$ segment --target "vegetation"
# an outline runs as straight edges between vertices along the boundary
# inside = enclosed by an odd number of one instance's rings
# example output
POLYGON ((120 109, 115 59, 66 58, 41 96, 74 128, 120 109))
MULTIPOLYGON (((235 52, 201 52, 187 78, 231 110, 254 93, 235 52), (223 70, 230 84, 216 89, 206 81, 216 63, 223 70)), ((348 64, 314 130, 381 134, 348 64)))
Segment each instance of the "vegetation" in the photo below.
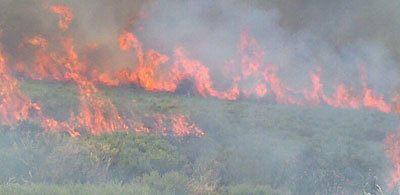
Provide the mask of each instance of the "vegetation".
MULTIPOLYGON (((45 132, 34 121, 21 123, 17 128, 0 127, 0 194, 331 194, 342 193, 346 194, 363 193, 365 186, 375 175, 379 180, 379 184, 385 188, 384 181, 387 177, 390 165, 385 156, 382 142, 387 130, 395 130, 399 116, 367 110, 358 111, 337 109, 325 107, 294 107, 254 101, 224 101, 213 99, 161 93, 151 93, 126 87, 127 88, 106 88, 100 89, 121 109, 132 109, 136 112, 185 113, 207 134, 203 137, 188 136, 181 138, 141 134, 131 132, 96 135, 85 134, 78 138, 71 137, 66 134, 45 132)), ((58 111, 74 111, 77 107, 76 94, 72 93, 74 85, 31 81, 22 85, 25 94, 41 104, 45 113, 65 120, 69 115, 58 111)))

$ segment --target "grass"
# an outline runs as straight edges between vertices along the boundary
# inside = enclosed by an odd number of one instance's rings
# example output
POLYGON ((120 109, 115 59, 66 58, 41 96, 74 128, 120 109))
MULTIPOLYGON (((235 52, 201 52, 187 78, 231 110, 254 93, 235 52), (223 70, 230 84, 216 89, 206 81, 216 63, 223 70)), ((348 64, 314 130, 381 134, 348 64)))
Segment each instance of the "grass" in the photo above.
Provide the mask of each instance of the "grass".
POLYGON ((9 195, 70 195, 68 194, 81 195, 93 194, 102 195, 111 195, 118 194, 125 195, 131 194, 150 195, 154 193, 149 186, 140 184, 133 184, 125 185, 114 183, 106 183, 102 184, 73 184, 65 185, 43 184, 24 184, 26 185, 16 184, 0 185, 0 194, 9 195))
MULTIPOLYGON (((316 107, 298 107, 290 105, 278 105, 262 100, 251 100, 229 101, 193 96, 164 93, 152 93, 133 87, 124 86, 116 88, 100 87, 100 91, 114 103, 122 113, 131 109, 137 113, 183 113, 190 116, 193 120, 206 134, 204 138, 186 139, 180 141, 165 139, 177 147, 179 152, 188 158, 192 164, 207 162, 210 158, 220 163, 217 183, 221 183, 225 186, 218 190, 222 193, 230 191, 240 194, 251 189, 255 192, 271 187, 289 190, 294 194, 315 193, 331 193, 338 189, 329 189, 327 180, 334 180, 342 189, 350 189, 344 193, 359 193, 372 175, 379 178, 383 187, 391 167, 385 156, 383 141, 387 133, 398 128, 399 115, 393 114, 388 114, 368 109, 353 110, 332 108, 324 105, 316 107)), ((69 83, 62 83, 27 80, 21 84, 22 91, 34 100, 39 102, 45 114, 64 121, 69 117, 69 111, 77 111, 78 101, 75 87, 69 83), (62 110, 67 112, 58 112, 62 110)), ((45 184, 34 184, 32 185, 18 185, 0 186, 0 192, 10 192, 7 194, 30 194, 45 187, 51 195, 53 188, 59 194, 75 192, 69 190, 76 190, 77 194, 108 194, 108 189, 117 188, 121 191, 109 191, 121 193, 137 193, 129 190, 141 190, 142 194, 146 194, 148 190, 145 185, 138 187, 133 184, 122 187, 117 184, 89 184, 85 185, 75 184, 60 186, 49 185, 48 190, 45 184)))

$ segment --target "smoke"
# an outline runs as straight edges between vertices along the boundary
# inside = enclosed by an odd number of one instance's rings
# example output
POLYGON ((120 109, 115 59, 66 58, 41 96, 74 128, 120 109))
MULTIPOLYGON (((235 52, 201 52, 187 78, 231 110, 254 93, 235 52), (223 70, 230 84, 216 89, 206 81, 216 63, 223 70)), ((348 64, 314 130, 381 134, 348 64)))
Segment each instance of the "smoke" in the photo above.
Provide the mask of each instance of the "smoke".
POLYGON ((99 47, 87 54, 91 57, 91 62, 98 68, 105 66, 109 69, 115 68, 119 69, 122 67, 112 67, 112 64, 122 64, 130 59, 118 53, 118 37, 124 27, 130 18, 134 17, 138 18, 144 5, 149 4, 150 1, 114 1, 100 0, 102 1, 91 0, 83 2, 75 0, 70 1, 64 0, 48 0, 18 1, 0 0, 0 19, 4 32, 4 38, 2 42, 8 53, 12 56, 11 60, 16 59, 21 59, 28 63, 32 57, 34 52, 24 50, 19 47, 24 40, 40 35, 44 37, 54 45, 52 50, 57 50, 59 39, 61 33, 58 28, 58 17, 47 9, 46 6, 53 5, 62 5, 70 7, 73 15, 72 21, 66 33, 71 34, 75 39, 75 43, 78 48, 82 48, 77 52, 83 52, 85 46, 96 44, 99 47))
POLYGON ((362 1, 358 0, 352 1, 318 1, 314 0, 296 1, 285 0, 287 1, 276 1, 272 4, 278 9, 281 14, 280 23, 284 28, 290 29, 291 32, 297 32, 306 29, 315 32, 334 43, 335 47, 340 48, 344 46, 353 44, 360 40, 375 41, 385 45, 390 51, 394 55, 398 57, 399 53, 398 43, 399 43, 398 35, 400 31, 400 22, 398 19, 400 15, 398 11, 400 3, 394 0, 386 1, 384 3, 373 1, 362 1))
POLYGON ((358 65, 366 64, 368 82, 382 93, 392 92, 397 84, 398 62, 400 54, 398 35, 400 30, 398 7, 400 3, 394 0, 381 3, 372 1, 318 1, 314 0, 294 1, 289 0, 281 1, 186 1, 182 0, 166 1, 73 1, 51 0, 20 1, 0 0, 0 20, 5 32, 4 44, 9 54, 24 58, 29 55, 22 55, 18 46, 24 39, 38 35, 56 39, 57 25, 57 17, 53 16, 45 9, 45 5, 65 5, 71 7, 74 16, 68 32, 74 36, 78 48, 95 43, 99 46, 88 54, 92 65, 101 70, 117 70, 134 64, 135 59, 119 51, 117 39, 123 29, 127 28, 137 33, 147 49, 153 48, 165 54, 171 55, 174 48, 184 45, 192 58, 197 59, 211 68, 211 75, 218 83, 231 82, 222 80, 219 73, 227 62, 238 55, 237 49, 241 31, 247 31, 256 38, 259 43, 265 50, 266 61, 271 64, 277 64, 280 68, 279 73, 285 83, 296 88, 309 84, 308 72, 317 66, 322 67, 322 79, 333 84, 345 81, 351 84, 358 73, 358 65), (128 21, 133 19, 134 23, 130 27, 128 21))
MULTIPOLYGON (((224 89, 231 87, 232 79, 223 75, 240 68, 239 47, 241 35, 244 31, 255 38, 264 51, 264 61, 269 65, 277 65, 279 76, 284 84, 297 90, 313 85, 308 73, 320 66, 322 83, 327 94, 332 94, 337 84, 344 83, 350 86, 361 87, 360 66, 365 66, 368 86, 386 97, 390 97, 394 94, 399 83, 400 41, 398 36, 400 32, 400 2, 393 0, 383 2, 359 0, 349 2, 344 0, 333 1, 310 0, 256 1, 237 0, 233 1, 194 0, 122 1, 98 0, 34 0, 30 1, 16 0, 0 0, 0 23, 4 32, 2 43, 10 58, 10 64, 17 64, 20 60, 29 65, 34 56, 33 48, 20 48, 25 39, 40 35, 47 38, 57 51, 58 38, 62 32, 57 28, 58 18, 46 9, 46 5, 64 5, 71 8, 74 17, 66 33, 74 37, 78 53, 85 53, 89 60, 89 69, 115 71, 134 66, 137 59, 130 53, 119 51, 118 38, 122 31, 126 30, 138 36, 143 45, 144 50, 153 49, 168 56, 174 56, 173 50, 183 46, 189 58, 198 60, 210 69, 210 76, 217 88, 224 89), (89 52, 83 49, 93 44, 98 46, 89 52), (231 61, 236 61, 233 65, 226 70, 231 61)), ((200 144, 207 155, 222 145, 228 146, 245 160, 228 155, 227 160, 237 161, 244 166, 248 163, 253 163, 261 169, 257 172, 246 173, 246 169, 231 174, 234 179, 246 174, 238 183, 253 182, 262 182, 271 180, 263 172, 271 172, 273 168, 267 166, 262 163, 269 161, 280 170, 283 161, 301 161, 296 169, 299 175, 308 167, 323 167, 325 162, 315 162, 310 154, 316 153, 323 156, 325 161, 329 161, 329 154, 340 156, 348 150, 355 150, 346 140, 349 133, 342 130, 353 126, 339 126, 348 119, 340 118, 331 123, 336 127, 323 132, 318 132, 328 125, 311 127, 309 131, 302 128, 282 126, 287 130, 275 129, 267 133, 263 127, 274 124, 281 128, 280 120, 291 117, 308 127, 306 120, 323 120, 304 109, 304 121, 290 115, 290 109, 282 113, 268 112, 268 121, 251 121, 260 114, 258 105, 246 106, 240 109, 241 113, 228 114, 237 114, 235 122, 224 118, 227 105, 214 105, 217 111, 206 119, 193 114, 202 128, 206 129, 208 137, 216 137, 211 144, 200 144), (285 140, 292 131, 317 140, 313 145, 309 146, 285 140), (229 131, 231 138, 224 140, 218 140, 226 135, 216 129, 224 129, 224 123, 237 123, 236 128, 229 131), (336 133, 340 134, 338 140, 329 140, 330 136, 336 133), (242 129, 250 129, 244 133, 242 129)), ((372 150, 383 150, 379 146, 373 145, 372 150)), ((382 167, 385 161, 370 166, 382 167)), ((352 135, 364 139, 370 135, 352 135)), ((269 109, 265 104, 262 108, 269 109)))
MULTIPOLYGON (((273 1, 273 7, 279 10, 280 16, 279 22, 282 27, 289 30, 293 34, 306 31, 320 37, 328 42, 334 50, 341 51, 349 47, 353 49, 345 53, 352 53, 355 48, 362 50, 362 54, 355 53, 367 59, 363 60, 371 64, 369 77, 373 83, 378 83, 383 80, 383 85, 390 83, 398 84, 398 80, 395 79, 398 72, 400 56, 399 40, 400 26, 400 13, 398 10, 400 7, 400 2, 393 0, 383 2, 385 3, 374 1, 362 1, 358 0, 354 1, 319 1, 313 0, 295 1, 288 0, 284 1, 273 1), (379 79, 377 73, 384 75, 389 72, 390 79, 382 77, 379 79)), ((259 2, 261 8, 265 3, 259 2)), ((378 85, 377 89, 384 86, 378 85)))
POLYGON ((283 81, 290 86, 300 88, 310 84, 308 72, 318 66, 322 68, 322 78, 327 87, 343 82, 353 85, 359 84, 359 65, 366 65, 368 84, 381 93, 391 94, 398 83, 398 53, 396 46, 399 23, 396 16, 397 12, 389 4, 398 5, 394 0, 384 5, 375 2, 355 1, 351 2, 343 1, 284 1, 252 3, 244 1, 203 1, 199 2, 191 1, 161 1, 149 9, 148 13, 149 17, 139 23, 146 29, 138 33, 149 48, 155 48, 166 53, 172 51, 174 47, 182 45, 189 51, 192 58, 198 59, 211 68, 211 74, 220 71, 226 61, 238 55, 237 49, 241 31, 247 31, 255 37, 258 42, 265 50, 265 59, 267 63, 279 65, 279 74, 283 81))

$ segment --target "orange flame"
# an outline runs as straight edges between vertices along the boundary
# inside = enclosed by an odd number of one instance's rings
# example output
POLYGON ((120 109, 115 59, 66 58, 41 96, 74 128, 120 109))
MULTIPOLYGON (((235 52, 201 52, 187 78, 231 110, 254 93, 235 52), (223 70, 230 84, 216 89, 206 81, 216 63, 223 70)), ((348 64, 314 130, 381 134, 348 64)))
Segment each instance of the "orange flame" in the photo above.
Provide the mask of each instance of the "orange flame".
MULTIPOLYGON (((20 121, 28 119, 30 112, 34 111, 40 113, 40 107, 25 96, 19 91, 18 87, 18 83, 17 79, 13 77, 8 73, 7 66, 7 61, 3 53, 1 45, 0 46, 0 119, 1 123, 8 125, 16 125, 20 121)), ((1 27, 0 29, 0 39, 1 37, 1 27)))
MULTIPOLYGON (((291 89, 278 75, 278 65, 266 62, 265 51, 248 32, 242 30, 238 47, 238 57, 229 61, 229 73, 223 72, 223 76, 227 77, 231 84, 222 90, 216 87, 210 74, 210 69, 199 60, 190 58, 190 53, 181 46, 174 49, 173 56, 167 56, 153 49, 143 49, 143 45, 135 34, 124 29, 118 39, 121 52, 132 52, 137 61, 132 68, 125 68, 115 73, 104 71, 91 70, 76 50, 72 36, 61 37, 62 51, 51 51, 50 43, 41 35, 24 40, 24 45, 34 45, 36 49, 33 69, 21 63, 14 67, 15 71, 33 79, 49 79, 74 82, 78 87, 80 104, 78 113, 72 113, 68 121, 61 122, 36 114, 41 118, 43 127, 47 130, 66 131, 72 136, 79 136, 79 132, 86 130, 91 133, 98 134, 103 132, 124 131, 132 130, 136 132, 166 135, 171 132, 177 136, 182 136, 192 133, 199 135, 205 135, 183 115, 174 115, 170 117, 160 114, 153 114, 142 119, 130 111, 130 118, 119 112, 112 101, 102 96, 96 85, 100 84, 111 86, 134 84, 148 91, 158 91, 175 92, 182 81, 188 80, 193 83, 193 92, 198 95, 214 97, 219 99, 234 100, 241 98, 260 98, 273 97, 279 104, 310 105, 315 106, 325 104, 332 107, 357 109, 366 108, 376 109, 382 112, 400 111, 400 98, 392 98, 395 106, 390 105, 383 96, 368 87, 364 65, 360 70, 362 86, 357 90, 344 84, 337 85, 333 94, 325 94, 321 80, 321 68, 317 68, 309 73, 313 87, 297 90, 291 89)), ((18 89, 18 80, 10 75, 6 60, 0 49, 0 81, 1 89, 0 116, 2 121, 8 124, 15 124, 19 121, 28 119, 30 112, 35 111, 40 114, 40 107, 21 94, 18 89)), ((59 28, 64 31, 68 29, 73 17, 70 8, 65 6, 45 6, 52 12, 59 16, 59 28)), ((86 47, 89 49, 97 45, 93 44, 86 47)))
POLYGON ((393 165, 393 169, 390 176, 389 181, 388 183, 390 188, 392 188, 400 184, 400 144, 399 139, 400 141, 400 136, 399 132, 395 133, 392 133, 387 135, 385 139, 386 151, 386 156, 390 159, 391 159, 393 165))
MULTIPOLYGON (((151 116, 153 124, 147 125, 138 119, 134 118, 130 119, 121 115, 116 107, 109 99, 102 97, 100 93, 92 81, 87 78, 87 66, 79 60, 79 55, 76 53, 73 38, 69 36, 61 38, 62 52, 47 52, 48 42, 41 36, 37 36, 30 39, 26 39, 25 43, 39 47, 36 53, 35 63, 35 68, 31 71, 21 63, 16 70, 23 70, 24 75, 36 79, 52 79, 70 81, 74 82, 78 86, 80 97, 79 96, 80 104, 78 114, 71 113, 69 120, 60 122, 42 115, 40 111, 40 107, 33 103, 29 99, 22 95, 18 89, 17 80, 6 72, 6 60, 0 48, 0 83, 1 87, 0 96, 2 98, 0 104, 0 119, 4 124, 11 125, 16 125, 20 121, 26 120, 30 118, 29 114, 32 110, 36 110, 37 116, 40 120, 45 131, 64 131, 68 133, 73 137, 80 136, 80 131, 87 131, 93 134, 98 135, 103 132, 126 131, 130 129, 139 133, 153 133, 168 136, 167 129, 172 128, 170 132, 177 136, 184 136, 193 133, 200 136, 205 134, 200 129, 193 124, 188 123, 185 117, 171 118, 160 115, 151 116), (151 127, 156 127, 158 130, 152 130, 151 127)), ((153 69, 169 59, 153 50, 149 50, 145 58, 139 54, 140 64, 138 69, 132 73, 121 73, 121 75, 125 74, 129 80, 139 83, 146 89, 151 90, 159 90, 166 87, 158 83, 153 69)), ((127 33, 127 45, 132 44, 126 48, 135 47, 136 51, 141 51, 141 48, 136 45, 134 38, 127 33)), ((131 111, 132 118, 136 116, 131 111)))
POLYGON ((372 89, 368 88, 366 80, 366 75, 365 66, 361 66, 360 69, 362 81, 363 93, 363 103, 365 107, 374 108, 382 112, 386 112, 387 113, 391 111, 391 109, 390 105, 383 100, 383 96, 379 95, 376 94, 372 89))
POLYGON ((174 135, 181 136, 189 135, 193 133, 198 136, 203 136, 205 135, 204 132, 197 127, 193 124, 189 124, 189 123, 184 115, 180 114, 181 115, 174 116, 170 119, 172 120, 173 132, 174 135))
POLYGON ((68 29, 69 25, 72 20, 73 16, 71 11, 69 7, 65 6, 55 5, 47 7, 51 12, 56 14, 59 15, 59 20, 58 24, 60 29, 64 31, 68 29))
POLYGON ((306 100, 310 102, 311 102, 312 105, 319 105, 321 101, 322 88, 323 86, 321 83, 321 78, 320 80, 321 72, 321 68, 317 67, 315 71, 312 71, 309 73, 313 84, 313 89, 311 90, 305 89, 303 90, 303 94, 306 100))
MULTIPOLYGON (((335 93, 328 95, 324 93, 321 77, 322 70, 318 67, 309 73, 313 88, 307 88, 296 91, 285 85, 284 81, 278 76, 278 66, 265 61, 265 51, 249 33, 245 31, 241 33, 238 48, 239 57, 229 61, 229 74, 224 71, 223 75, 232 81, 231 85, 225 90, 216 89, 210 75, 210 69, 197 59, 191 59, 189 54, 182 46, 175 48, 173 57, 169 57, 153 49, 144 50, 143 45, 133 33, 124 30, 118 38, 120 51, 126 52, 133 51, 137 61, 134 68, 125 68, 114 74, 110 72, 88 72, 88 65, 83 63, 75 49, 74 42, 71 36, 61 37, 62 52, 55 52, 49 51, 49 43, 40 35, 27 40, 23 43, 32 45, 38 48, 35 54, 34 66, 32 70, 20 62, 14 69, 27 77, 34 79, 52 79, 62 81, 71 81, 78 86, 80 104, 78 114, 72 113, 68 120, 60 122, 42 115, 40 107, 22 94, 18 88, 18 80, 9 73, 7 61, 0 48, 0 120, 3 124, 15 125, 19 122, 30 118, 33 111, 40 120, 45 131, 64 131, 75 137, 85 130, 93 134, 97 135, 103 132, 126 131, 132 130, 138 133, 151 133, 167 136, 170 132, 175 136, 185 136, 191 134, 203 136, 204 132, 200 129, 184 115, 171 113, 169 117, 163 114, 150 114, 140 118, 133 111, 129 110, 130 118, 122 114, 110 100, 102 96, 96 86, 98 83, 109 86, 117 86, 127 84, 134 84, 148 91, 158 91, 175 92, 182 81, 189 80, 194 83, 194 94, 229 100, 235 100, 242 97, 249 98, 264 98, 271 95, 279 104, 310 105, 315 106, 325 104, 332 107, 357 109, 370 108, 387 113, 392 111, 400 112, 400 98, 396 96, 392 98, 394 108, 386 101, 384 97, 368 87, 365 66, 360 67, 362 89, 358 91, 344 84, 334 85, 335 93)), ((400 135, 393 134, 387 136, 385 142, 388 146, 387 155, 393 162, 392 183, 397 185, 400 181, 400 143, 397 141, 400 135)), ((65 6, 45 6, 52 12, 59 16, 58 26, 63 32, 68 29, 73 17, 70 8, 65 6)), ((86 48, 97 47, 95 43, 86 48)))

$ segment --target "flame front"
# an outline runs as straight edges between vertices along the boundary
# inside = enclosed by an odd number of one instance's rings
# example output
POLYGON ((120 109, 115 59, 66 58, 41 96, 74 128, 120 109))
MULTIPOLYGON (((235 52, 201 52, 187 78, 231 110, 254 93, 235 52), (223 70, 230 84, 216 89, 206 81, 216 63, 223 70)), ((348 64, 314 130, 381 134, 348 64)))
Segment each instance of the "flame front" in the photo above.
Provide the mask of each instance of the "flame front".
MULTIPOLYGON (((58 26, 62 32, 59 38, 59 48, 53 51, 52 42, 41 35, 26 38, 21 41, 21 47, 35 47, 35 56, 31 66, 20 62, 12 66, 8 62, 0 44, 0 120, 3 124, 15 126, 21 121, 35 119, 40 119, 42 125, 46 131, 66 131, 72 136, 78 136, 85 131, 97 135, 104 132, 125 131, 133 131, 139 133, 150 133, 165 135, 185 136, 191 134, 203 136, 204 132, 193 123, 188 116, 181 114, 166 114, 155 113, 139 116, 130 109, 129 114, 121 113, 110 99, 106 98, 97 87, 101 85, 112 87, 133 84, 148 91, 176 92, 182 82, 190 81, 193 85, 193 93, 199 96, 212 97, 225 100, 235 100, 247 98, 254 99, 267 99, 279 104, 290 104, 298 106, 314 106, 323 105, 340 108, 359 109, 368 108, 387 113, 394 112, 400 112, 400 98, 395 93, 392 98, 384 97, 369 87, 367 82, 365 66, 360 66, 359 71, 361 86, 356 90, 357 86, 349 86, 341 82, 333 87, 334 91, 331 95, 325 93, 321 77, 322 68, 317 67, 309 73, 312 86, 301 89, 291 89, 279 76, 278 65, 266 62, 265 51, 251 34, 244 29, 240 35, 237 51, 237 56, 227 61, 222 76, 231 83, 221 86, 212 80, 209 67, 199 60, 192 57, 190 51, 186 50, 184 46, 177 46, 172 52, 171 56, 165 55, 154 49, 144 49, 143 44, 135 34, 123 29, 118 37, 114 37, 121 53, 132 54, 136 61, 131 63, 132 67, 119 69, 115 72, 106 70, 101 71, 90 68, 74 44, 74 37, 67 33, 73 17, 70 7, 56 5, 44 7, 59 17, 58 26), (51 80, 74 83, 78 87, 80 105, 77 113, 72 113, 67 121, 59 121, 43 115, 39 106, 21 93, 18 87, 18 81, 12 74, 16 73, 35 80, 51 80)), ((385 139, 388 146, 387 155, 392 159, 395 169, 392 174, 393 183, 397 184, 400 180, 400 165, 398 135, 392 134, 385 139)), ((84 48, 89 50, 98 46, 95 42, 84 48)))
MULTIPOLYGON (((0 121, 4 124, 14 126, 20 121, 29 120, 36 118, 40 119, 43 127, 47 131, 64 131, 75 137, 80 135, 80 131, 86 130, 91 133, 97 135, 104 132, 125 131, 132 129, 136 132, 152 133, 166 135, 171 133, 175 136, 184 136, 189 134, 204 135, 203 131, 194 125, 187 122, 187 118, 182 115, 178 120, 174 116, 171 118, 164 116, 162 121, 160 117, 155 117, 155 124, 150 126, 156 126, 160 129, 151 130, 138 120, 139 119, 123 117, 115 106, 112 101, 102 96, 92 80, 88 79, 87 72, 87 66, 83 63, 79 61, 79 57, 75 50, 74 42, 71 36, 67 35, 60 38, 61 52, 56 52, 48 51, 48 43, 44 37, 40 35, 24 40, 22 46, 27 44, 39 47, 34 61, 35 67, 32 71, 21 63, 16 66, 15 70, 20 73, 31 78, 40 80, 49 79, 72 82, 76 84, 79 90, 79 96, 80 104, 78 114, 72 113, 68 121, 58 121, 44 116, 41 112, 41 108, 20 92, 18 88, 18 80, 9 74, 7 68, 6 60, 0 46, 0 74, 1 78, 0 82, 1 88, 0 95, 1 99, 0 110, 0 121), (169 124, 168 120, 174 121, 169 124)), ((140 60, 140 68, 129 77, 127 81, 134 81, 139 82, 148 89, 159 90, 166 87, 162 86, 154 88, 153 84, 158 84, 157 80, 151 81, 149 79, 155 78, 152 71, 158 64, 163 63, 167 60, 165 56, 160 55, 154 51, 149 51, 145 59, 143 59, 143 55, 139 53, 141 50, 140 43, 127 33, 125 38, 121 38, 121 50, 135 47, 140 60)), ((50 6, 49 9, 60 16, 59 27, 63 31, 67 30, 72 18, 71 10, 67 7, 61 6, 50 6)), ((106 78, 104 74, 100 78, 106 78)), ((132 111, 132 116, 135 116, 132 111)))

